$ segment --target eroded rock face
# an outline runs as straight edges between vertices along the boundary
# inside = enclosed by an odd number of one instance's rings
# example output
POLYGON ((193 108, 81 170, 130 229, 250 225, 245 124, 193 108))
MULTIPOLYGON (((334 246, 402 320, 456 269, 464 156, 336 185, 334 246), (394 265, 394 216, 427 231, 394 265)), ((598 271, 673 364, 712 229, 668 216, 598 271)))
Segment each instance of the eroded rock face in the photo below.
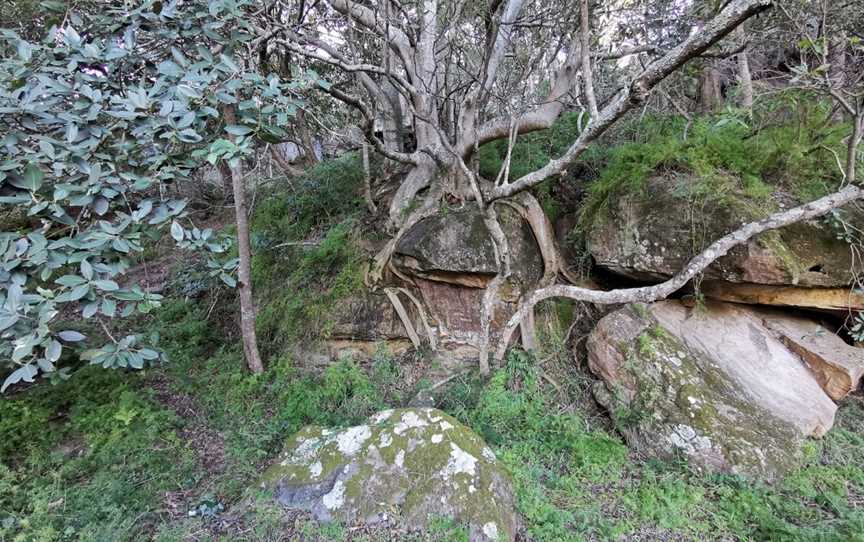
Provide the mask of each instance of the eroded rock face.
MULTIPOLYGON (((476 359, 486 332, 482 318, 487 289, 503 268, 497 257, 494 242, 483 215, 475 206, 468 205, 460 209, 450 208, 417 223, 399 240, 392 261, 402 274, 410 278, 412 285, 418 290, 438 339, 438 350, 454 360, 476 359)), ((488 332, 493 337, 514 312, 519 297, 537 284, 543 273, 543 262, 538 245, 529 225, 517 211, 505 205, 496 206, 496 212, 509 249, 510 273, 506 280, 496 281, 497 291, 491 302, 494 306, 488 332)))
POLYGON ((603 380, 594 386, 595 398, 611 412, 618 426, 631 446, 650 455, 669 457, 682 453, 695 468, 772 478, 793 468, 799 459, 801 444, 806 437, 822 435, 831 428, 837 408, 798 356, 793 353, 765 327, 759 315, 733 304, 709 303, 706 310, 689 309, 675 300, 645 305, 630 305, 603 318, 588 338, 589 368, 603 380))
POLYGON ((864 371, 864 352, 847 344, 836 335, 810 319, 784 314, 777 311, 760 310, 758 314, 762 317, 763 324, 791 351, 797 355, 804 361, 824 390, 835 401, 841 400, 849 393, 859 387, 864 371))
MULTIPOLYGON (((406 272, 431 280, 475 288, 483 288, 500 270, 491 235, 481 212, 475 206, 467 206, 463 209, 447 211, 420 221, 401 238, 394 253, 394 262, 406 272)), ((497 210, 500 224, 508 241, 511 256, 511 268, 516 279, 524 283, 530 283, 539 279, 543 272, 542 261, 539 250, 530 228, 513 209, 501 206, 497 210)))
POLYGON ((320 521, 338 520, 349 524, 390 522, 412 529, 425 529, 431 516, 445 516, 469 524, 471 542, 513 541, 518 527, 509 478, 493 453, 476 434, 445 413, 432 408, 415 408, 381 412, 366 424, 337 431, 313 426, 306 427, 289 439, 278 461, 262 476, 261 487, 273 490, 276 500, 288 508, 309 510, 320 521))
POLYGON ((848 287, 838 288, 809 288, 789 286, 764 285, 756 284, 735 284, 719 281, 705 281, 700 286, 699 292, 703 295, 713 299, 738 303, 787 307, 798 307, 833 312, 864 311, 864 294, 857 290, 852 290, 848 287))
MULTIPOLYGON (((598 220, 588 232, 588 247, 598 266, 619 274, 639 280, 655 281, 664 280, 676 273, 704 246, 754 219, 752 202, 742 195, 730 194, 727 204, 693 207, 693 203, 679 193, 692 179, 679 180, 657 177, 650 180, 644 194, 629 195, 616 199, 608 218, 598 220)), ((733 249, 706 270, 705 277, 729 282, 816 287, 843 287, 852 283, 853 271, 863 272, 862 263, 853 259, 848 243, 837 239, 834 231, 823 221, 813 220, 792 225, 773 232, 767 232, 733 249)), ((859 213, 850 211, 850 218, 859 223, 864 221, 859 213)))

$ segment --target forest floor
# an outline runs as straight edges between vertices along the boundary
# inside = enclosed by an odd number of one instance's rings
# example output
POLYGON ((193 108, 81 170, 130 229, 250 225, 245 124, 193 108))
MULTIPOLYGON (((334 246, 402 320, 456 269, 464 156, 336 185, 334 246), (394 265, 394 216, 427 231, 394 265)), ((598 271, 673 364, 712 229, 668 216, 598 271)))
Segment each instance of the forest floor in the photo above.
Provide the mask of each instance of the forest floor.
MULTIPOLYGON (((171 362, 139 373, 83 368, 68 381, 30 388, 0 401, 0 540, 189 540, 468 541, 463 527, 441 519, 428 533, 396 533, 349 525, 318 525, 304 513, 285 513, 256 491, 256 478, 279 451, 282 441, 304 424, 344 425, 357 422, 378 409, 403 405, 429 382, 421 379, 415 387, 405 388, 403 376, 423 371, 427 363, 421 355, 396 360, 382 354, 366 365, 343 359, 315 376, 283 357, 262 376, 246 373, 238 349, 206 316, 207 305, 175 300, 147 324, 160 331, 171 362)), ((864 540, 864 397, 855 394, 843 402, 835 427, 824 439, 808 443, 805 466, 773 485, 722 475, 706 475, 689 471, 685 464, 647 460, 628 449, 590 398, 590 378, 574 363, 572 353, 549 340, 542 357, 516 353, 487 382, 470 373, 454 379, 446 389, 436 390, 436 405, 470 425, 490 443, 513 476, 526 539, 541 541, 596 540, 864 540)))
MULTIPOLYGON (((431 385, 429 356, 423 352, 394 360, 382 351, 369 362, 339 360, 315 372, 293 354, 295 344, 328 327, 323 317, 335 301, 363 286, 356 230, 364 228, 362 199, 350 197, 362 181, 359 157, 350 155, 320 164, 290 191, 259 199, 253 219, 253 284, 262 302, 256 322, 268 370, 257 377, 246 371, 238 342, 234 293, 207 280, 187 259, 156 251, 146 256, 151 263, 134 271, 132 280, 166 292, 164 307, 128 325, 130 331, 156 332, 169 362, 138 372, 82 367, 69 379, 12 391, 0 400, 0 541, 246 540, 251 541, 468 541, 464 528, 442 518, 426 533, 379 532, 355 525, 318 525, 304 513, 285 513, 257 490, 256 480, 292 434, 306 424, 341 426, 357 423, 379 410, 402 406, 431 385), (314 239, 316 247, 292 252, 280 247, 285 241, 314 239)), ((593 379, 584 367, 584 336, 595 316, 585 315, 585 322, 568 340, 567 325, 548 331, 535 357, 516 351, 487 380, 468 372, 434 391, 435 404, 480 433, 510 471, 524 528, 523 539, 541 542, 588 540, 665 541, 864 541, 864 396, 855 393, 842 402, 834 428, 822 439, 807 442, 803 466, 774 484, 690 471, 685 463, 651 460, 628 448, 590 396, 593 379)), ((726 157, 715 168, 740 173, 755 163, 773 171, 773 161, 751 159, 755 139, 743 140, 733 123, 720 131, 710 124, 694 133, 688 152, 651 132, 643 136, 651 145, 627 146, 593 191, 598 206, 621 186, 673 158, 698 162, 726 157)), ((536 149, 558 156, 561 142, 572 140, 552 130, 515 153, 514 176, 536 149)), ((789 129, 787 138, 766 138, 764 157, 786 157, 792 135, 811 132, 789 129)), ((492 179, 501 158, 491 146, 480 155, 492 179)), ((810 152, 798 154, 814 162, 810 168, 794 163, 787 168, 804 178, 819 165, 810 152)), ((541 201, 553 212, 559 202, 547 194, 541 201)), ((80 332, 93 332, 97 326, 80 320, 80 332)))

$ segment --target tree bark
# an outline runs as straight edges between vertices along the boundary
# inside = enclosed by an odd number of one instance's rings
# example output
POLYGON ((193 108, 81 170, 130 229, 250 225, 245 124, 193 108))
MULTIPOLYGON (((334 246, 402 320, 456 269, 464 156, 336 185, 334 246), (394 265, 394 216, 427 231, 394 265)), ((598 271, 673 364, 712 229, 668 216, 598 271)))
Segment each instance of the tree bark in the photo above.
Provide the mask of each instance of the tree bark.
MULTIPOLYGON (((753 109, 754 95, 753 84, 748 55, 746 49, 737 55, 739 86, 739 106, 749 111, 753 109)), ((744 25, 741 25, 736 32, 742 42, 746 39, 744 31, 744 25)))
POLYGON ((307 166, 311 166, 318 162, 318 158, 315 152, 314 142, 306 119, 306 115, 304 109, 299 109, 297 112, 296 119, 298 131, 305 151, 303 157, 303 161, 307 166))
POLYGON ((701 114, 709 114, 714 113, 720 110, 723 100, 720 85, 719 73, 714 66, 712 61, 706 59, 700 74, 699 87, 699 96, 698 109, 701 114))
MULTIPOLYGON (((256 309, 254 303, 251 280, 251 256, 250 233, 245 196, 244 175, 243 163, 239 159, 236 164, 229 167, 234 199, 238 249, 238 288, 240 300, 241 323, 240 323, 245 360, 250 370, 257 375, 264 372, 263 364, 258 347, 255 325, 256 309)), ((223 111, 223 116, 226 124, 235 124, 236 120, 233 108, 227 107, 223 111)), ((235 136, 228 136, 232 141, 235 136)))
POLYGON ((597 103, 594 91, 593 78, 590 49, 590 26, 588 0, 581 0, 580 11, 580 37, 581 45, 583 86, 590 115, 592 120, 599 116, 597 103))
POLYGON ((363 193, 365 202, 369 211, 373 215, 377 213, 377 208, 372 197, 371 184, 371 175, 370 168, 368 144, 364 141, 361 148, 362 156, 362 162, 364 173, 364 180, 363 193))

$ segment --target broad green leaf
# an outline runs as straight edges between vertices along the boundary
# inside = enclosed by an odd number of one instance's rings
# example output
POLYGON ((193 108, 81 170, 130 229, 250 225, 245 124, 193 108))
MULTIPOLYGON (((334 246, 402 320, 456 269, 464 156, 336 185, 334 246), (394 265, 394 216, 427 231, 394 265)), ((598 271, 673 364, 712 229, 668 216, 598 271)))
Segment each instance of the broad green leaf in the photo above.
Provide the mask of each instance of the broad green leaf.
POLYGON ((93 270, 92 266, 87 259, 81 260, 80 268, 82 276, 87 280, 91 280, 93 277, 93 270))
POLYGON ((232 276, 225 273, 221 273, 219 276, 222 281, 229 287, 231 288, 235 288, 236 286, 236 281, 232 276))
POLYGON ((62 344, 55 340, 51 340, 51 341, 46 349, 45 356, 47 360, 51 362, 55 362, 59 359, 62 352, 62 344))
POLYGON ((22 179, 24 185, 20 187, 34 192, 42 186, 44 175, 40 169, 34 164, 29 164, 25 170, 22 179))
POLYGON ((65 342, 79 342, 85 340, 86 336, 77 331, 71 330, 67 330, 61 331, 58 334, 59 339, 65 342))
POLYGON ((253 129, 247 126, 237 125, 228 125, 225 127, 225 131, 232 135, 239 136, 247 135, 253 131, 253 129))
POLYGON ((98 280, 91 282, 95 287, 103 291, 112 292, 119 290, 119 285, 115 282, 111 280, 98 280))
POLYGON ((173 239, 177 242, 183 241, 184 235, 184 231, 181 225, 177 222, 173 221, 170 228, 170 232, 173 239))
POLYGON ((6 379, 0 389, 0 393, 4 392, 10 385, 15 384, 21 381, 32 382, 34 378, 38 373, 37 369, 29 364, 21 367, 12 372, 6 379))
POLYGON ((105 298, 102 302, 101 308, 101 312, 106 316, 111 318, 115 317, 116 311, 116 303, 113 299, 105 298))
POLYGON ((79 300, 86 296, 90 292, 90 287, 88 283, 83 285, 77 286, 71 290, 64 292, 57 296, 56 300, 59 302, 70 302, 79 300))

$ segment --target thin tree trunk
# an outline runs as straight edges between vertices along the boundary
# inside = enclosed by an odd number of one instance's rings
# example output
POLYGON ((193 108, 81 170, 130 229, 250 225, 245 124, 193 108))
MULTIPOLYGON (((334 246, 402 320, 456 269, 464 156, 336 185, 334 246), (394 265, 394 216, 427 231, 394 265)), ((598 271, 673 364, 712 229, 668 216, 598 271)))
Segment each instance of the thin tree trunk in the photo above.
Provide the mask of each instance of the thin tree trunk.
POLYGON ((720 90, 719 74, 713 65, 712 61, 706 59, 700 74, 699 107, 699 112, 703 114, 708 114, 716 112, 720 109, 722 102, 722 96, 720 90))
POLYGON ((580 35, 581 45, 583 85, 591 119, 595 119, 599 115, 598 108, 593 85, 593 77, 590 54, 590 32, 588 0, 581 0, 580 10, 581 14, 580 35))
MULTIPOLYGON (((250 234, 245 196, 243 161, 238 161, 236 165, 229 167, 234 199, 239 261, 238 270, 238 287, 240 299, 241 315, 241 330, 245 359, 250 370, 256 374, 263 373, 263 366, 258 347, 255 326, 256 310, 254 304, 251 280, 251 257, 250 234)), ((226 107, 223 111, 224 120, 228 124, 236 124, 236 119, 232 108, 226 107)), ((228 136, 233 140, 233 136, 228 136)))
POLYGON ((314 143, 305 117, 305 113, 301 108, 297 112, 296 119, 298 130, 305 152, 303 158, 306 165, 311 166, 318 162, 318 158, 315 152, 314 143))
MULTIPOLYGON (((739 103, 741 107, 749 111, 752 110, 754 99, 754 94, 752 78, 747 50, 746 49, 737 55, 739 86, 739 103)), ((744 32, 744 27, 742 24, 737 31, 739 39, 743 42, 746 38, 744 32)))
POLYGON ((362 151, 362 159, 364 174, 364 191, 363 193, 365 202, 369 211, 373 215, 377 213, 377 208, 372 197, 371 186, 371 177, 368 145, 364 140, 361 147, 362 151))
POLYGON ((853 131, 850 137, 847 152, 846 177, 848 183, 856 183, 856 167, 858 148, 864 136, 864 112, 859 109, 858 113, 853 119, 853 131))

